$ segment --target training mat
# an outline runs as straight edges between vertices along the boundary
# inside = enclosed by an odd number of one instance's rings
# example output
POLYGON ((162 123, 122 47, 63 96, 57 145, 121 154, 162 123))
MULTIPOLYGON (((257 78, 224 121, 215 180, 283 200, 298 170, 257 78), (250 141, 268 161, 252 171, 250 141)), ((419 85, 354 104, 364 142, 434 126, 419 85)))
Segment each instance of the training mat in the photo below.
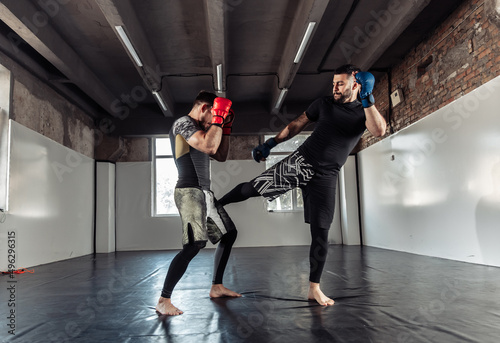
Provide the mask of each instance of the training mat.
POLYGON ((179 316, 160 316, 154 311, 169 264, 178 251, 141 251, 91 255, 29 268, 32 273, 1 275, 1 298, 11 301, 2 301, 0 341, 8 342, 303 342, 498 342, 500 311, 500 268, 472 264, 369 247, 331 245, 321 284, 324 292, 335 300, 335 306, 323 307, 307 300, 309 246, 246 248, 234 248, 226 270, 224 286, 243 294, 241 298, 210 299, 208 295, 211 284, 214 249, 204 249, 195 257, 174 291, 171 301, 185 313, 179 316), (11 309, 15 309, 14 318, 9 319, 11 309), (16 287, 9 291, 10 284, 16 287))

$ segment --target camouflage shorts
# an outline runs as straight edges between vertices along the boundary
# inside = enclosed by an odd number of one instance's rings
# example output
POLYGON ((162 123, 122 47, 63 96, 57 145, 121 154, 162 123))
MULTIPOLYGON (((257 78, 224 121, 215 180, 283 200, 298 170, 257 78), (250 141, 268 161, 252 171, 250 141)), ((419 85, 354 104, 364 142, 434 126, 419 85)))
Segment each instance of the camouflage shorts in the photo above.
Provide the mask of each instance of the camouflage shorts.
POLYGON ((183 236, 182 245, 205 242, 209 239, 213 245, 218 243, 222 236, 227 232, 235 229, 235 225, 222 206, 217 201, 211 191, 206 191, 196 188, 176 188, 174 194, 175 203, 179 211, 182 222, 183 236))

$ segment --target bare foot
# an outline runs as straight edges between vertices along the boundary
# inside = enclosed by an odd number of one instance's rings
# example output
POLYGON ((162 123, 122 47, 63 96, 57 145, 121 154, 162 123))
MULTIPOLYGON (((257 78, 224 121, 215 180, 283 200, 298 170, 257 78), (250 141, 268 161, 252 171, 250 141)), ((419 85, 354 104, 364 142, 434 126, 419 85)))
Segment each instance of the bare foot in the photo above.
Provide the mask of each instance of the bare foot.
POLYGON ((325 306, 334 305, 334 300, 331 299, 326 296, 321 290, 319 286, 319 283, 316 283, 310 282, 310 286, 308 294, 308 299, 311 300, 315 300, 321 305, 325 306))
POLYGON ((161 314, 162 315, 173 315, 171 316, 183 314, 183 311, 182 311, 177 308, 171 303, 171 299, 167 298, 160 297, 158 303, 155 308, 157 312, 161 314))
POLYGON ((211 288, 209 295, 211 298, 232 297, 241 297, 241 294, 235 292, 228 289, 221 284, 213 284, 211 288))

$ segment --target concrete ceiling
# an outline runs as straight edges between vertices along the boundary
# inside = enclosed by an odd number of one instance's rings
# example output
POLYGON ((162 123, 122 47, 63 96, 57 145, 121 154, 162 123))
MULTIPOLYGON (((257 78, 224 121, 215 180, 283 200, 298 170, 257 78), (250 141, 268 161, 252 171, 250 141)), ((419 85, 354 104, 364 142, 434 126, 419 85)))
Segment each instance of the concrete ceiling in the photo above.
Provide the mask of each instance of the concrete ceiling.
POLYGON ((400 62, 405 54, 449 15, 462 1, 446 0, 422 0, 400 1, 365 0, 330 1, 324 0, 205 0, 0 0, 0 50, 30 70, 83 109, 106 131, 112 134, 135 136, 166 134, 175 118, 187 114, 194 98, 200 90, 217 91, 219 95, 231 98, 237 117, 233 132, 237 134, 252 134, 277 131, 306 108, 311 101, 320 96, 330 94, 333 69, 345 63, 354 63, 364 70, 372 70, 378 79, 385 70, 400 62), (139 56, 142 66, 136 64, 118 34, 117 25, 123 28, 139 56), (315 22, 310 40, 301 59, 293 63, 309 22, 315 22), (168 109, 163 111, 153 96, 152 91, 158 91, 168 109), (275 106, 282 89, 288 89, 278 112, 275 106), (218 90, 217 67, 222 64, 222 88, 218 90))

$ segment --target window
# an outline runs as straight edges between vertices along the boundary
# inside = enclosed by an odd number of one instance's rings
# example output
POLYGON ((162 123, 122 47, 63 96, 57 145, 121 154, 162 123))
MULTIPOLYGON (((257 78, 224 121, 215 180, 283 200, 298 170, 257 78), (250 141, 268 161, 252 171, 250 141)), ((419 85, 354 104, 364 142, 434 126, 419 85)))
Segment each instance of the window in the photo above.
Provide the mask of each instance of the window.
MULTIPOLYGON (((178 172, 174 160, 169 138, 153 138, 153 154, 154 158, 153 175, 154 178, 153 183, 154 187, 153 192, 153 216, 165 216, 178 215, 178 211, 175 205, 174 198, 174 191, 178 176, 178 172)), ((303 209, 302 195, 301 190, 297 188, 280 196, 272 202, 268 202, 267 207, 268 211, 273 212, 299 211, 303 209)), ((308 138, 308 134, 296 135, 291 139, 276 146, 266 160, 266 169, 280 161, 294 151, 308 138)), ((265 135, 264 139, 274 137, 265 135)))
POLYGON ((153 215, 155 216, 178 215, 178 211, 175 205, 174 198, 174 191, 178 176, 178 172, 174 161, 169 138, 154 138, 154 164, 153 168, 154 172, 154 209, 153 215))
MULTIPOLYGON (((267 204, 267 210, 271 212, 275 212, 298 211, 303 210, 303 206, 302 193, 300 188, 296 188, 284 194, 267 204)), ((272 166, 286 157, 295 150, 308 138, 308 134, 295 135, 291 140, 280 143, 273 149, 272 149, 270 154, 266 160, 266 169, 272 166)), ((265 135, 264 138, 266 140, 273 137, 272 135, 265 135)))

